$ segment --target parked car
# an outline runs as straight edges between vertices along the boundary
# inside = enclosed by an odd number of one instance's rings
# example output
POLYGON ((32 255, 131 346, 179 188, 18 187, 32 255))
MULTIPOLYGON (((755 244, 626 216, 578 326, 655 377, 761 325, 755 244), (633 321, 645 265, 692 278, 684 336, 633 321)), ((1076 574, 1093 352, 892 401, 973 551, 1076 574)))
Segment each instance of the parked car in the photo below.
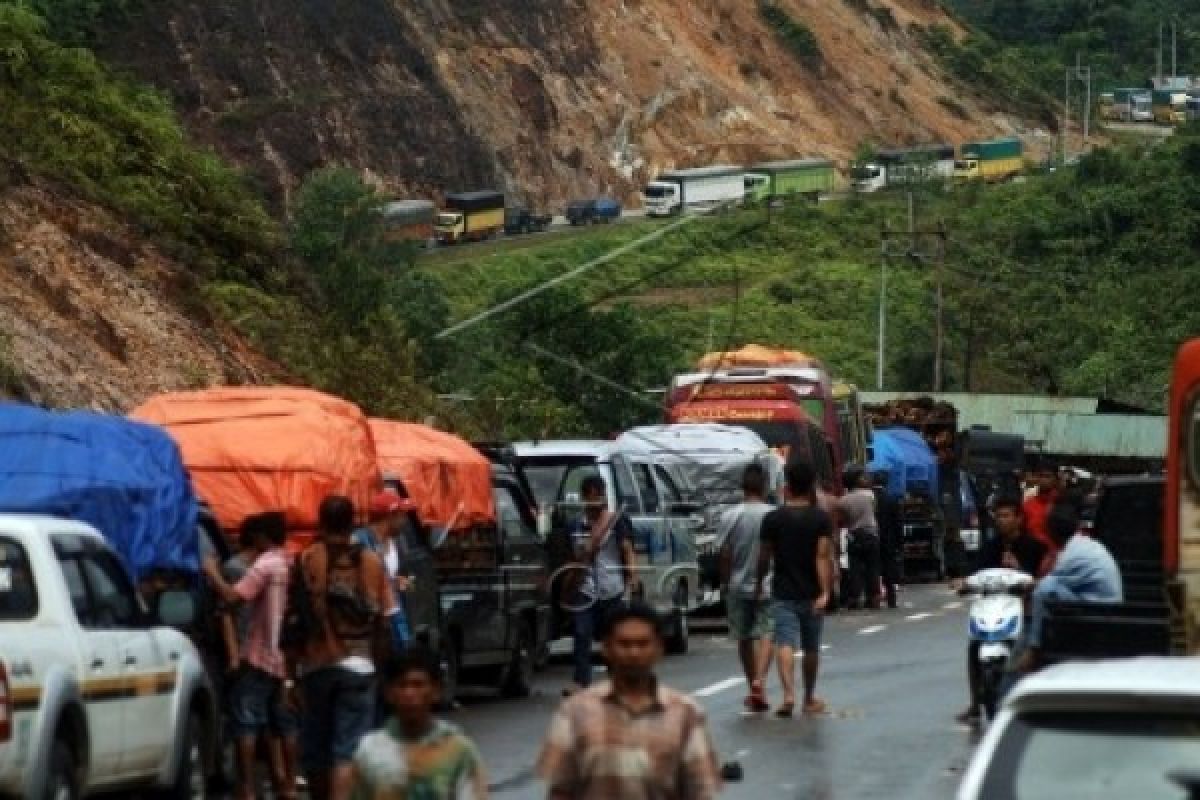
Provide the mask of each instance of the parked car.
POLYGON ((958 800, 1005 798, 1087 798, 1093 800, 1179 798, 1190 796, 1173 782, 1187 783, 1186 770, 1195 780, 1195 765, 1200 762, 1200 737, 1196 736, 1197 715, 1200 710, 1200 660, 1176 657, 1147 657, 1060 665, 1024 679, 1012 691, 976 751, 959 788, 958 800))
POLYGON ((205 783, 213 770, 219 710, 199 655, 188 638, 173 628, 189 626, 196 610, 188 592, 167 591, 158 596, 154 609, 146 608, 121 560, 97 530, 86 524, 53 517, 0 514, 0 796, 31 798, 77 798, 103 789, 159 789, 171 797, 204 796, 205 783))
POLYGON ((612 198, 601 197, 588 200, 579 200, 571 202, 566 208, 565 215, 571 225, 583 225, 601 223, 608 223, 621 217, 622 207, 620 203, 612 198))
MULTIPOLYGON (((705 525, 694 504, 687 502, 671 475, 666 460, 646 452, 628 452, 610 441, 546 441, 516 444, 518 460, 533 487, 539 508, 551 510, 552 529, 546 543, 567 537, 578 527, 582 510, 580 490, 585 477, 600 475, 606 483, 610 510, 625 509, 634 529, 633 547, 637 557, 638 579, 642 599, 668 618, 668 652, 683 653, 688 649, 688 613, 700 605, 703 595, 694 535, 705 525)), ((556 553, 570 550, 557 546, 556 553)))

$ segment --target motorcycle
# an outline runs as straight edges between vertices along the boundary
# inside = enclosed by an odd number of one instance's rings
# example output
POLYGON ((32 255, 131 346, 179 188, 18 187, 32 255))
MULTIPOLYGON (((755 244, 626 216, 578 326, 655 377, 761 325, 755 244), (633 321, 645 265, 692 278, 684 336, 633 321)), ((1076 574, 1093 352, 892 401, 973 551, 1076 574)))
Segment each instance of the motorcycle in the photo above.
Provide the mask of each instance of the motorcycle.
POLYGON ((959 591, 961 595, 974 597, 968 612, 968 631, 970 640, 974 643, 975 664, 971 667, 979 672, 978 699, 983 720, 989 721, 994 717, 1002 684, 1024 625, 1024 597, 1033 586, 1033 577, 1021 571, 1007 568, 994 568, 980 571, 965 579, 959 591))

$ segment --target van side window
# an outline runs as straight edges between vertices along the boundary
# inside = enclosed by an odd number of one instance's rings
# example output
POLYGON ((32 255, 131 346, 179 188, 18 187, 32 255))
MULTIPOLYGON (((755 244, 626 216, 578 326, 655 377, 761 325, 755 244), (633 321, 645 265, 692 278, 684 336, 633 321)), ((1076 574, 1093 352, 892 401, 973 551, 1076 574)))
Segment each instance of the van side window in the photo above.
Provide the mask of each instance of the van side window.
POLYGON ((659 482, 663 489, 668 506, 672 506, 683 502, 682 495, 674 481, 667 470, 662 465, 655 465, 654 469, 659 482))
POLYGON ((642 509, 639 494, 633 483, 633 479, 629 474, 630 467, 625 459, 619 456, 613 458, 611 465, 612 473, 614 477, 615 485, 614 489, 618 506, 623 506, 628 513, 639 513, 642 509))
POLYGON ((110 552, 94 550, 84 554, 80 560, 89 590, 91 605, 94 610, 93 617, 96 627, 109 629, 116 628, 133 628, 138 626, 140 618, 137 596, 122 566, 110 552))
POLYGON ((38 597, 29 560, 23 546, 19 542, 0 536, 0 621, 20 621, 32 619, 38 614, 38 597))
POLYGON ((641 498, 644 513, 658 513, 660 504, 658 493, 648 465, 643 463, 631 464, 641 498))

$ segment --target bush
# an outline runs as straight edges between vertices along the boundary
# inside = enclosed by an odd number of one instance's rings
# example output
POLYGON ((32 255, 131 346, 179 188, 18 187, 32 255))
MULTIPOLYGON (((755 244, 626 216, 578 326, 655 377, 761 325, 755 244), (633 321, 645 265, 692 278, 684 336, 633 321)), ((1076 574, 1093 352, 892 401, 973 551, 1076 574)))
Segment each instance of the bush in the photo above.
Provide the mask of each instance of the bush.
POLYGON ((798 60, 810 69, 817 69, 822 66, 824 58, 817 39, 810 29, 769 0, 760 0, 759 5, 760 14, 768 26, 772 28, 785 46, 798 60))

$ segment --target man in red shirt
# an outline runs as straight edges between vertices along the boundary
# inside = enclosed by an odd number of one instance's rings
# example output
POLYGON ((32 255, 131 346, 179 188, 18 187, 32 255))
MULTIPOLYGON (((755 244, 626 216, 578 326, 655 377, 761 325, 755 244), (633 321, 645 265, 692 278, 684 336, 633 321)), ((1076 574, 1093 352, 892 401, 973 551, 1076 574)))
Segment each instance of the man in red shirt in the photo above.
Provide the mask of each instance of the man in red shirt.
POLYGON ((1047 518, 1051 510, 1060 497, 1061 491, 1058 474, 1053 465, 1047 462, 1041 462, 1035 466, 1034 477, 1036 492, 1023 502, 1023 514, 1027 530, 1033 537, 1047 546, 1051 552, 1057 552, 1057 548, 1050 536, 1047 526, 1047 518))

